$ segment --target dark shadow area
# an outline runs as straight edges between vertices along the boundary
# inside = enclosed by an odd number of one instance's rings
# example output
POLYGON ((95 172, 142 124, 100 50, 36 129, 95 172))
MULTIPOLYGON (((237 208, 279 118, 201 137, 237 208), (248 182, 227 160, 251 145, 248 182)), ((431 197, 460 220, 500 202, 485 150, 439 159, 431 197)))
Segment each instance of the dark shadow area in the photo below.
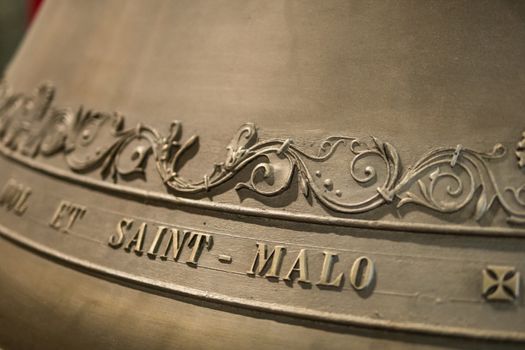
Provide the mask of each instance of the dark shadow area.
POLYGON ((6 67, 16 50, 25 32, 28 23, 27 14, 27 1, 0 0, 0 78, 1 78, 6 67))

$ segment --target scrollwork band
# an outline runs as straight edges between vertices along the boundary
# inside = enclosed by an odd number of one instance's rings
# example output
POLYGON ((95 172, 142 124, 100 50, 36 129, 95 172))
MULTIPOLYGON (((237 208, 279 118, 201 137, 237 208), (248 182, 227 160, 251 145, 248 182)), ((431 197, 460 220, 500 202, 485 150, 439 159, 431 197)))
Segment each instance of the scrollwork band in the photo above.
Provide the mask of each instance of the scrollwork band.
MULTIPOLYGON (((244 168, 251 167, 251 174, 247 182, 237 182, 235 190, 247 189, 264 196, 275 196, 289 189, 295 177, 304 197, 311 196, 328 209, 347 214, 367 212, 383 205, 394 204, 397 208, 410 203, 445 214, 462 210, 471 203, 475 203, 473 217, 479 221, 497 201, 506 212, 509 224, 525 225, 525 184, 519 187, 506 186, 502 189, 489 165, 491 161, 506 157, 507 151, 503 145, 497 143, 490 152, 483 153, 460 146, 449 148, 438 148, 431 150, 405 171, 402 171, 400 156, 392 145, 372 137, 368 140, 344 136, 330 136, 322 142, 316 155, 305 151, 288 138, 259 140, 255 124, 249 123, 243 124, 227 147, 226 160, 215 165, 210 173, 197 180, 187 179, 181 175, 182 159, 197 143, 199 137, 194 135, 183 142, 181 122, 172 122, 166 135, 147 125, 140 124, 126 129, 124 116, 114 113, 95 112, 81 108, 75 113, 68 109, 53 107, 55 89, 48 83, 38 88, 34 95, 12 94, 5 83, 0 83, 0 145, 30 157, 63 154, 67 165, 73 172, 84 173, 100 170, 102 177, 116 182, 127 177, 144 175, 150 157, 154 160, 158 174, 165 185, 180 195, 208 191, 232 179, 244 168), (324 176, 324 166, 337 152, 349 159, 348 168, 338 167, 335 176, 345 183, 342 191, 331 177, 324 176)), ((516 150, 519 168, 525 167, 524 160, 525 139, 521 139, 516 150)))

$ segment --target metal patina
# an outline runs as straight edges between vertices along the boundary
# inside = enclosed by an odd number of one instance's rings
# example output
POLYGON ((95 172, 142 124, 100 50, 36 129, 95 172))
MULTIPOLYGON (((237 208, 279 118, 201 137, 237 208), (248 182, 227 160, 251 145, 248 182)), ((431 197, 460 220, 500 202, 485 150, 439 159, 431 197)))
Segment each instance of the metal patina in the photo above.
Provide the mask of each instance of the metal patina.
POLYGON ((525 342, 525 309, 521 290, 525 248, 525 7, 514 1, 473 2, 249 1, 53 1, 48 0, 0 85, 0 345, 6 348, 154 348, 288 347, 293 348, 522 348, 525 342))

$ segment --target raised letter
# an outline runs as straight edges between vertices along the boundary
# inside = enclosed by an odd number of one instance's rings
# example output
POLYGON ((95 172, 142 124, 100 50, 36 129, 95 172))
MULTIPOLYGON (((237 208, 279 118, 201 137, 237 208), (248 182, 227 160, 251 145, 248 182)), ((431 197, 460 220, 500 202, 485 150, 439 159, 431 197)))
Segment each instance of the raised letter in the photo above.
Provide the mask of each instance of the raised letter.
POLYGON ((179 256, 181 251, 181 249, 185 241, 187 236, 192 232, 188 231, 183 231, 183 235, 181 240, 179 236, 180 232, 181 231, 177 230, 170 229, 170 237, 164 254, 159 258, 163 259, 167 259, 170 248, 173 247, 173 253, 172 258, 173 256, 174 261, 178 261, 179 256))
POLYGON ((108 243, 111 247, 116 248, 120 247, 122 245, 124 238, 124 234, 123 230, 124 228, 129 229, 133 223, 133 220, 124 218, 124 219, 120 220, 116 228, 116 233, 110 236, 108 243))
POLYGON ((358 290, 362 290, 369 286, 372 281, 375 272, 374 265, 372 260, 365 256, 360 256, 353 264, 350 273, 349 280, 350 278, 350 283, 354 289, 358 290))
POLYGON ((271 265, 268 271, 265 275, 266 278, 279 278, 279 274, 280 268, 282 261, 283 255, 286 251, 286 248, 283 246, 275 246, 275 249, 271 251, 271 253, 267 256, 267 245, 264 243, 256 242, 257 251, 250 270, 246 272, 249 275, 253 275, 257 274, 261 275, 271 260, 271 265))
POLYGON ((14 180, 10 179, 4 186, 0 194, 0 205, 3 205, 7 203, 11 197, 14 188, 13 188, 15 183, 14 180))
POLYGON ((335 280, 331 281, 330 282, 333 266, 337 257, 337 253, 329 252, 324 250, 324 260, 321 273, 320 280, 316 285, 321 286, 340 287, 344 273, 340 273, 335 280))
POLYGON ((5 205, 8 210, 13 210, 14 213, 20 216, 27 210, 27 201, 32 191, 30 187, 18 183, 14 180, 10 179, 2 189, 2 191, 0 194, 0 206, 5 205))
POLYGON ((56 210, 49 224, 51 227, 58 230, 61 226, 61 220, 63 217, 64 212, 66 211, 70 204, 69 202, 65 201, 62 200, 56 210))
POLYGON ((31 188, 27 187, 22 187, 22 192, 14 208, 14 210, 15 214, 20 215, 24 214, 24 213, 27 209, 27 201, 32 192, 31 188))
POLYGON ((188 246, 193 248, 189 259, 186 263, 190 265, 196 266, 198 258, 199 258, 204 244, 207 246, 207 250, 211 249, 213 242, 213 238, 210 234, 198 233, 191 233, 190 240, 188 246))
POLYGON ((86 208, 82 206, 76 204, 72 205, 71 204, 71 208, 68 222, 64 230, 67 232, 73 225, 76 221, 77 219, 81 219, 84 215, 86 211, 86 208))
POLYGON ((149 251, 148 249, 147 255, 153 258, 156 257, 159 247, 163 239, 166 232, 169 229, 163 226, 159 226, 157 232, 151 245, 149 251))
POLYGON ((292 275, 295 271, 299 273, 299 277, 298 282, 307 283, 312 283, 308 279, 308 270, 306 250, 305 249, 301 249, 289 272, 284 278, 285 281, 293 281, 292 275))
POLYGON ((142 253, 142 250, 145 232, 146 232, 147 224, 143 222, 137 232, 132 238, 129 242, 125 249, 129 252, 129 250, 130 252, 134 246, 134 252, 138 254, 142 253))
POLYGON ((82 218, 86 212, 86 208, 84 206, 73 203, 67 202, 69 201, 62 200, 56 210, 49 224, 53 228, 64 232, 68 232, 72 227, 77 220, 82 218), (64 226, 62 219, 66 219, 67 217, 67 221, 64 226))

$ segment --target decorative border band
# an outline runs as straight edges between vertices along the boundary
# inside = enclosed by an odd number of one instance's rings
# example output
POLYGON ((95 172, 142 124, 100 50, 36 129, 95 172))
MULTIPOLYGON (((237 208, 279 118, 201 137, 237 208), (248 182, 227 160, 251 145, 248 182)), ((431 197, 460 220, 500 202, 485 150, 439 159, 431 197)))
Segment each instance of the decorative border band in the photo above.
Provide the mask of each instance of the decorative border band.
POLYGON ((170 292, 217 303, 294 317, 345 325, 414 333, 441 335, 444 336, 503 341, 525 342, 525 334, 520 332, 506 331, 481 330, 459 327, 436 325, 429 325, 413 322, 398 322, 344 314, 337 314, 299 307, 271 303, 229 296, 222 294, 204 291, 129 273, 95 263, 63 253, 26 237, 0 224, 0 236, 24 248, 35 251, 43 255, 57 260, 66 265, 76 267, 96 275, 114 278, 158 290, 170 292))
MULTIPOLYGON (((510 225, 525 225, 525 185, 514 187, 499 184, 489 164, 506 156, 507 152, 503 145, 497 143, 490 152, 484 153, 465 148, 461 145, 451 148, 435 148, 403 172, 397 150, 390 144, 371 137, 370 141, 346 136, 331 136, 324 140, 315 155, 305 152, 288 139, 259 140, 255 126, 249 122, 242 126, 227 147, 228 152, 225 161, 215 164, 212 172, 195 181, 181 177, 180 171, 199 138, 194 135, 183 142, 181 138, 181 124, 175 121, 171 124, 167 136, 148 126, 140 124, 133 128, 125 129, 124 117, 114 114, 86 111, 81 107, 77 112, 52 106, 55 90, 50 84, 44 84, 31 96, 10 93, 5 83, 0 83, 0 150, 3 154, 47 173, 97 187, 195 206, 261 216, 270 216, 301 221, 385 229, 431 232, 489 234, 525 236, 525 231, 519 228, 421 224, 365 220, 352 218, 292 213, 275 210, 259 209, 186 198, 185 194, 208 191, 234 178, 242 169, 252 166, 251 176, 247 182, 237 182, 235 190, 247 189, 264 196, 276 196, 288 190, 296 177, 303 196, 313 198, 327 209, 344 214, 362 213, 387 205, 403 206, 409 203, 445 214, 463 210, 469 204, 475 202, 474 218, 479 221, 497 201, 504 210, 510 225), (150 158, 154 161, 158 175, 164 184, 177 194, 156 194, 115 184, 119 181, 144 174, 150 158), (67 165, 73 172, 53 168, 30 159, 38 154, 45 157, 62 153, 67 165), (348 159, 346 174, 342 166, 326 166, 337 155, 348 159), (103 180, 109 179, 114 182, 100 181, 80 175, 99 170, 103 180)), ((518 167, 524 168, 525 132, 524 138, 517 146, 518 167)))

